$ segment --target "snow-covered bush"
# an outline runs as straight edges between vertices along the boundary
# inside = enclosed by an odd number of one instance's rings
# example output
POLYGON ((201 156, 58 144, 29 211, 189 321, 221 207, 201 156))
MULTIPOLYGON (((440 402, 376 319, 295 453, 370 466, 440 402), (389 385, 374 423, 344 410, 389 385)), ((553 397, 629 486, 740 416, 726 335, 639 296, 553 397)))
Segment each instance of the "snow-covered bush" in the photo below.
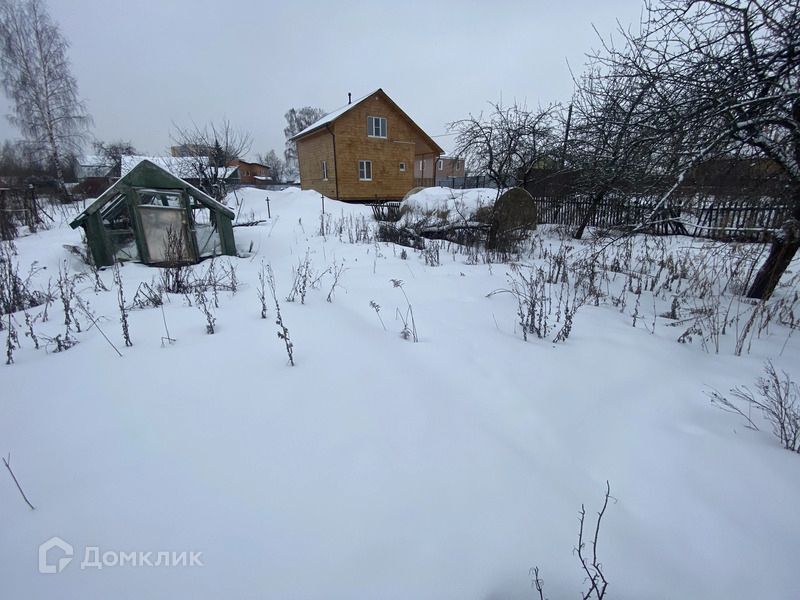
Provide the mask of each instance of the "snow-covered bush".
POLYGON ((479 188, 475 189, 461 190, 439 187, 432 187, 423 189, 405 199, 400 206, 400 218, 398 222, 398 226, 409 226, 415 223, 421 223, 425 222, 431 225, 439 225, 459 223, 472 220, 476 212, 483 208, 492 206, 496 196, 496 190, 479 188))

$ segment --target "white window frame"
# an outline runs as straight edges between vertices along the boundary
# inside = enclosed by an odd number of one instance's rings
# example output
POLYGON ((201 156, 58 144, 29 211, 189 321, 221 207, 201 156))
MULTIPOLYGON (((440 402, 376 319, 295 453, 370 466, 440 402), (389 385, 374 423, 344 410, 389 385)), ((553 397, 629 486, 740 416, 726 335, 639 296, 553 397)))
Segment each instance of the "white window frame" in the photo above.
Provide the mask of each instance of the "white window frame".
POLYGON ((368 137, 382 139, 386 139, 388 135, 388 123, 386 117, 368 116, 368 137), (375 134, 375 123, 378 122, 378 135, 375 134))
POLYGON ((359 160, 358 167, 359 181, 372 181, 372 160, 359 160), (363 177, 361 176, 363 171, 363 177))
POLYGON ((443 161, 442 159, 438 159, 437 164, 437 169, 440 171, 444 170, 443 169, 443 161))
POLYGON ((327 181, 328 179, 328 170, 327 161, 323 159, 322 164, 322 177, 323 181, 327 181))
POLYGON ((400 172, 405 172, 406 170, 406 163, 401 161, 399 164, 399 168, 400 172))

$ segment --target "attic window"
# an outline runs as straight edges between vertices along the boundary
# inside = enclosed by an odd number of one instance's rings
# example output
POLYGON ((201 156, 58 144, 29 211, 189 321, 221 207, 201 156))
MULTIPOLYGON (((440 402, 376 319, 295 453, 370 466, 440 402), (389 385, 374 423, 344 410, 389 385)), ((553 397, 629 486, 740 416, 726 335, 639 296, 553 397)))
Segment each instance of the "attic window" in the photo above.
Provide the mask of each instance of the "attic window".
POLYGON ((378 117, 368 116, 368 137, 385 138, 387 137, 387 119, 384 117, 378 117))

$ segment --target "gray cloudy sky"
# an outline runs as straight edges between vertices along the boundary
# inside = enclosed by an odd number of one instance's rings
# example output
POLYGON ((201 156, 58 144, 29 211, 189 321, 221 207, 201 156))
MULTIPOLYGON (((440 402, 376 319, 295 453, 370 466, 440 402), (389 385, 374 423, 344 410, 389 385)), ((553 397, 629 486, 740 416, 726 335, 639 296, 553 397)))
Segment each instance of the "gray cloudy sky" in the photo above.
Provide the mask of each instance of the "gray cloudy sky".
MULTIPOLYGON (((255 141, 250 155, 283 149, 284 112, 289 108, 310 105, 332 110, 346 103, 348 90, 355 98, 381 87, 432 136, 446 133, 444 124, 483 109, 489 100, 526 101, 529 105, 568 100, 573 87, 566 61, 578 72, 588 51, 598 43, 592 25, 604 34, 614 31, 618 19, 623 25, 638 21, 642 0, 505 0, 330 2, 306 0, 275 2, 252 0, 49 0, 50 12, 71 44, 70 58, 81 93, 94 120, 93 136, 103 140, 127 139, 143 152, 160 155, 169 146, 171 125, 228 118, 238 128, 249 131, 255 141)), ((19 137, 5 119, 0 126, 0 139, 19 137)), ((436 138, 447 151, 452 137, 436 138)), ((6 115, 10 108, 3 97, 0 109, 6 115)))

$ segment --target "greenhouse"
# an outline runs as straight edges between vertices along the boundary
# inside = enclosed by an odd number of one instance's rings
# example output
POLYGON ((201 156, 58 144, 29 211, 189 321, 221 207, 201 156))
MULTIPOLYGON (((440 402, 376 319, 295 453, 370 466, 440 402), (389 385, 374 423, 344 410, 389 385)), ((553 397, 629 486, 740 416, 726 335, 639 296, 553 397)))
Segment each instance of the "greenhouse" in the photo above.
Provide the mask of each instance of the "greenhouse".
POLYGON ((232 224, 234 212, 198 189, 148 160, 144 160, 110 187, 75 219, 70 224, 72 228, 83 227, 89 251, 95 266, 109 266, 118 261, 135 261, 154 265, 197 262, 207 257, 218 255, 236 255, 232 224))

